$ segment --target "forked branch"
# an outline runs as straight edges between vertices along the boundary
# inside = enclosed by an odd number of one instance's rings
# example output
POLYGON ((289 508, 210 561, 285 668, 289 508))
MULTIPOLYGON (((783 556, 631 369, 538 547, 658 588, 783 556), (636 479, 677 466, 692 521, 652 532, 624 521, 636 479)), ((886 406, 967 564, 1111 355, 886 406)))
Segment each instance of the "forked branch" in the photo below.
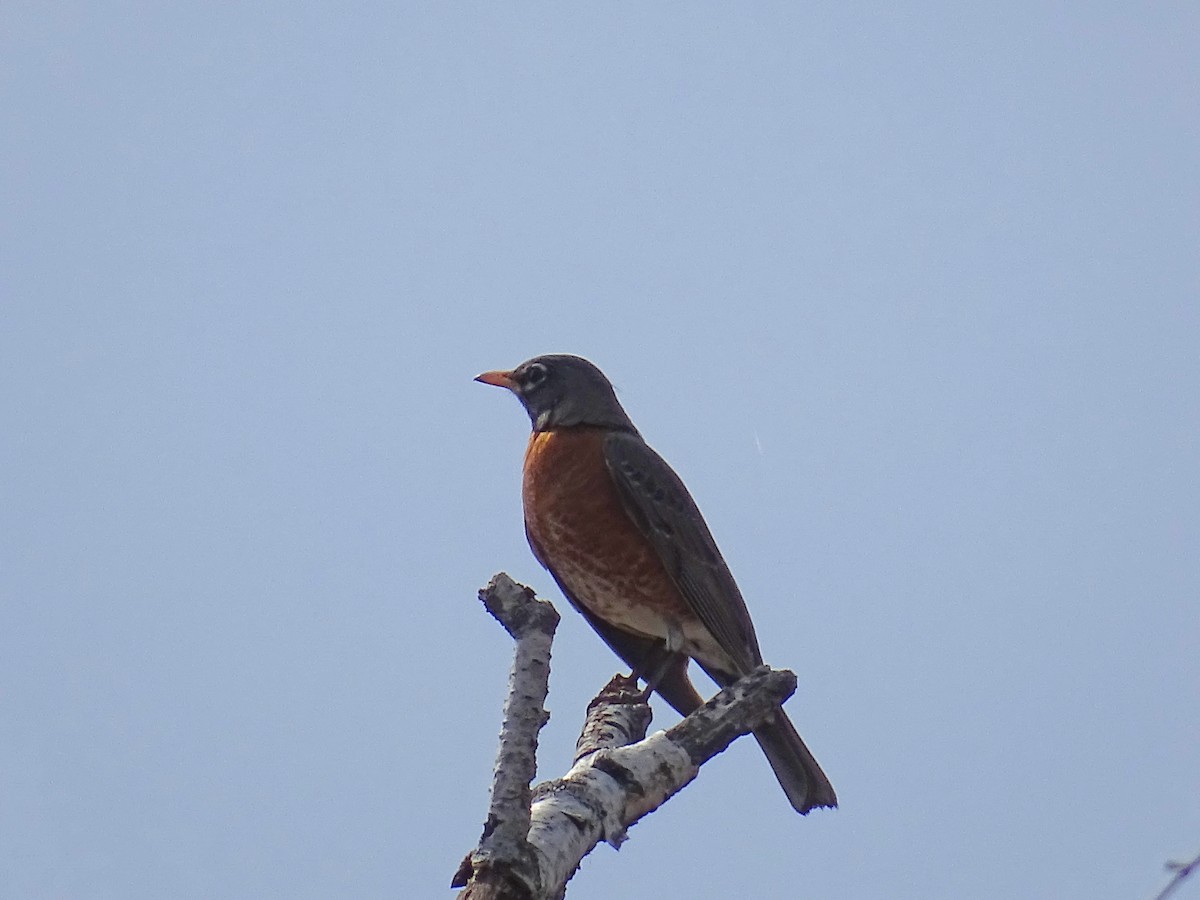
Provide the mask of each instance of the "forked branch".
POLYGON ((772 715, 795 689, 796 679, 792 672, 761 667, 721 692, 672 728, 644 737, 652 715, 645 696, 629 678, 617 675, 590 704, 572 768, 563 776, 530 788, 536 764, 537 734, 548 718, 544 706, 548 685, 550 647, 558 616, 551 606, 501 572, 479 593, 484 604, 517 641, 487 820, 479 844, 462 862, 451 883, 465 900, 555 900, 564 896, 566 884, 583 858, 602 840, 616 846, 624 840, 628 827, 657 808, 697 776, 700 766, 772 715))

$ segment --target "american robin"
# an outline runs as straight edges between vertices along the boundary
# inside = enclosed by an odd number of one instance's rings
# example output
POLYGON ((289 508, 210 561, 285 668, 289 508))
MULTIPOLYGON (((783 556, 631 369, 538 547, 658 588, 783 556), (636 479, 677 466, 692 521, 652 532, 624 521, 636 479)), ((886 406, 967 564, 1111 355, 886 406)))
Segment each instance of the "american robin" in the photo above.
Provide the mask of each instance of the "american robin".
MULTIPOLYGON (((525 455, 522 492, 527 539, 536 558, 549 571, 567 598, 616 653, 682 715, 687 715, 704 703, 688 677, 689 660, 694 658, 718 685, 727 686, 763 663, 752 622, 741 594, 697 506, 677 474, 643 439, 622 407, 605 375, 589 361, 572 355, 544 355, 529 360, 510 371, 485 372, 475 380, 511 390, 529 413, 533 430, 525 455)), ((794 809, 803 814, 815 807, 836 807, 835 790, 782 709, 753 732, 794 809)))

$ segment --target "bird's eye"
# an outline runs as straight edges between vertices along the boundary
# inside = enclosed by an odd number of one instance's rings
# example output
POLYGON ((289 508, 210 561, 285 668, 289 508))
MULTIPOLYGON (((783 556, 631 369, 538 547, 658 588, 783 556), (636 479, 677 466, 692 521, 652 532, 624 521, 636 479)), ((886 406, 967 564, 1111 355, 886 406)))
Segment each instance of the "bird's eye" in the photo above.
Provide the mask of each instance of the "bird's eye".
POLYGON ((546 367, 540 363, 533 363, 527 370, 524 377, 524 383, 527 388, 535 388, 545 381, 548 375, 546 367))

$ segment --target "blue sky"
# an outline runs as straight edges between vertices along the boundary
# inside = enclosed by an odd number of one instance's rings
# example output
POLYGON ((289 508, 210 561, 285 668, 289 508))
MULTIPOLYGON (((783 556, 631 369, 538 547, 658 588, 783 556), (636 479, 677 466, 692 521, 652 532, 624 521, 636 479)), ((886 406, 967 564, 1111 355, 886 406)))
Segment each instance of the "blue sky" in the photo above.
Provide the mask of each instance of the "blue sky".
MULTIPOLYGON (((560 599, 523 542, 518 476, 528 423, 515 401, 470 379, 545 351, 585 354, 611 375, 635 423, 688 481, 747 597, 767 660, 800 676, 790 712, 840 792, 842 810, 795 817, 752 744, 740 741, 616 852, 599 848, 573 882, 570 897, 1146 898, 1164 884, 1163 861, 1200 851, 1199 723, 1200 527, 1200 123, 1195 108, 1200 17, 1193 5, 621 4, 578 10, 554 5, 9 3, 0 15, 3 322, 0 351, 0 894, 16 898, 292 898, 438 896, 481 826, 511 646, 474 597, 497 569, 560 599)), ((563 606, 541 762, 546 777, 566 767, 586 702, 618 667, 606 648, 563 606)))

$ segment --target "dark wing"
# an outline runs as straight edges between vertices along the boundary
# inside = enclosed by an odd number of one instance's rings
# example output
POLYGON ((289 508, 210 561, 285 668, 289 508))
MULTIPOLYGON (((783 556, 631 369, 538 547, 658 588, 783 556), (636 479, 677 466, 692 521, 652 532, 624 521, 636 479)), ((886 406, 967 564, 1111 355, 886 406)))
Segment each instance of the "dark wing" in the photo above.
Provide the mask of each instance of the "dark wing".
POLYGON ((740 592, 699 510, 681 480, 665 461, 636 435, 616 431, 606 438, 604 446, 605 458, 625 510, 651 542, 673 581, 692 610, 741 670, 733 675, 745 674, 763 662, 750 617, 740 592))

